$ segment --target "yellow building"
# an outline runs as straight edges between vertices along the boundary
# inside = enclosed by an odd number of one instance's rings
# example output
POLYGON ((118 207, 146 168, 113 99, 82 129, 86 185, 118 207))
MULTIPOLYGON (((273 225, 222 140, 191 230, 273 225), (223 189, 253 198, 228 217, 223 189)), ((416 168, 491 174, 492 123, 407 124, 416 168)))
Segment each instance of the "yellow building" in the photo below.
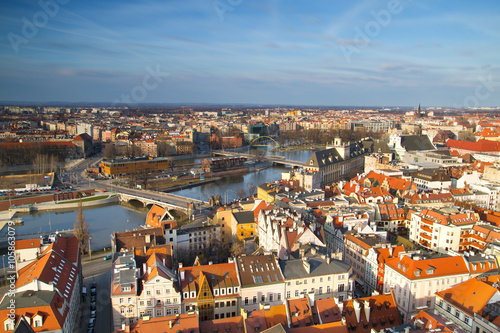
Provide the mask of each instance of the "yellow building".
POLYGON ((155 158, 149 157, 151 158, 120 159, 115 159, 102 161, 100 164, 101 172, 108 176, 121 176, 126 174, 130 174, 144 172, 159 171, 168 169, 169 163, 169 158, 155 158))
POLYGON ((244 211, 240 212, 233 212, 231 218, 231 226, 233 241, 242 241, 248 238, 254 238, 256 235, 256 226, 255 219, 253 211, 244 211))
POLYGON ((276 193, 280 190, 279 186, 277 186, 273 183, 266 183, 259 185, 257 188, 257 198, 263 200, 267 203, 274 203, 275 201, 275 197, 276 193))

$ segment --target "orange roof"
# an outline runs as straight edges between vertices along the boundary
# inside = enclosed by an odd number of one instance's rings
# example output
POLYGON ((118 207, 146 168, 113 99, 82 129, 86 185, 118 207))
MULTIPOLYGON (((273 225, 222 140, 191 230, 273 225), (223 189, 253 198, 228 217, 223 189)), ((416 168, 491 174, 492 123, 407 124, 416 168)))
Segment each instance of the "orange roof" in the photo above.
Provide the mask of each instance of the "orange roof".
POLYGON ((291 327, 303 327, 310 326, 315 324, 313 319, 312 310, 308 298, 300 298, 298 299, 287 300, 288 304, 290 319, 291 327))
MULTIPOLYGON (((32 330, 36 332, 62 330, 64 323, 69 312, 69 307, 67 306, 63 307, 65 303, 63 297, 59 296, 57 292, 43 291, 27 291, 25 292, 16 294, 15 298, 19 300, 17 304, 21 303, 20 298, 29 298, 34 303, 39 301, 37 294, 53 293, 53 297, 49 305, 39 305, 31 307, 15 308, 16 324, 22 315, 23 317, 33 319, 37 316, 42 316, 42 327, 35 327, 31 326, 32 330), (62 309, 62 314, 60 309, 62 309)), ((9 308, 4 310, 0 310, 0 319, 2 323, 7 319, 10 312, 9 308)), ((4 297, 2 304, 2 308, 5 302, 9 302, 11 298, 9 297, 4 297)), ((5 328, 3 324, 0 327, 0 332, 5 332, 5 328)))
MULTIPOLYGON (((143 318, 136 323, 131 325, 130 333, 152 333, 156 332, 175 333, 179 332, 184 333, 198 333, 200 332, 197 313, 191 314, 184 314, 161 317, 151 318, 147 320, 143 318)), ((119 330, 115 332, 123 333, 123 330, 119 330)))
MULTIPOLYGON (((218 285, 224 288, 227 287, 239 287, 239 282, 237 276, 236 267, 235 263, 220 263, 222 264, 203 265, 179 268, 179 276, 181 277, 179 282, 182 291, 195 291, 198 293, 204 275, 211 288, 213 288, 218 285), (182 277, 184 273, 184 279, 182 277)), ((233 294, 240 294, 233 290, 233 294)), ((213 297, 227 297, 220 295, 213 297)))
POLYGON ((242 316, 237 316, 235 317, 226 318, 222 319, 202 321, 199 325, 201 332, 205 332, 209 333, 214 332, 241 333, 244 332, 243 325, 244 325, 244 321, 242 316))
POLYGON ((492 141, 481 139, 476 142, 462 141, 458 140, 448 139, 446 142, 446 146, 450 148, 460 149, 465 150, 479 152, 500 152, 500 142, 492 141))
POLYGON ((442 317, 436 314, 424 311, 420 311, 416 316, 411 319, 410 323, 418 327, 420 331, 424 332, 432 329, 437 332, 448 333, 464 333, 466 332, 460 329, 454 324, 446 324, 449 323, 448 319, 442 317))
POLYGON ((334 298, 327 298, 329 299, 317 300, 315 303, 315 307, 317 314, 318 318, 321 319, 321 323, 326 323, 337 322, 342 320, 342 314, 337 304, 336 303, 334 298))
POLYGON ((407 256, 403 256, 386 260, 386 265, 390 267, 411 280, 422 279, 432 277, 445 276, 461 274, 468 274, 469 272, 465 259, 461 256, 444 257, 431 259, 414 260, 407 256))
POLYGON ((383 329, 397 326, 402 323, 400 319, 396 301, 394 297, 393 293, 374 296, 352 300, 346 300, 343 304, 343 311, 347 328, 353 331, 365 333, 370 333, 372 328, 378 331, 383 329), (355 305, 360 307, 360 317, 358 322, 354 309, 355 305), (369 306, 369 312, 364 307, 369 306), (369 314, 369 318, 367 318, 367 311, 369 314))
POLYGON ((40 241, 39 237, 34 239, 20 240, 16 240, 15 243, 15 249, 18 250, 34 248, 40 248, 40 241))
POLYGON ((483 309, 492 298, 499 290, 491 285, 494 283, 499 283, 500 275, 496 275, 481 279, 477 278, 474 278, 459 284, 451 288, 437 292, 435 294, 447 302, 461 309, 461 311, 465 312, 471 316, 483 309))
POLYGON ((255 332, 257 327, 262 331, 267 328, 272 327, 280 323, 286 326, 288 325, 288 321, 286 313, 286 308, 284 304, 282 305, 272 306, 267 309, 256 310, 251 312, 251 317, 248 317, 245 321, 245 325, 248 332, 255 332))
POLYGON ((347 326, 343 325, 343 323, 341 322, 331 322, 333 323, 328 323, 317 325, 307 327, 291 328, 289 329, 291 333, 313 333, 317 332, 340 333, 347 333, 348 331, 347 326))

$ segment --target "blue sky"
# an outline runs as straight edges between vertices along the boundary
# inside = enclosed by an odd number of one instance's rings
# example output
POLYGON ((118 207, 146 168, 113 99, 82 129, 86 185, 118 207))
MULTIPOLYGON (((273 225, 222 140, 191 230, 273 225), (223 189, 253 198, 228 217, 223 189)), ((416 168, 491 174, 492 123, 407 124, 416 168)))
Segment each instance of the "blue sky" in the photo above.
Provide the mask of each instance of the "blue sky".
POLYGON ((499 0, 471 1, 416 0, 410 1, 357 1, 239 0, 89 1, 67 0, 3 0, 0 14, 0 101, 35 101, 158 103, 242 103, 263 104, 415 106, 420 103, 424 106, 500 106, 500 4, 499 0), (152 71, 161 72, 156 78, 151 76, 152 71), (51 4, 44 10, 40 3, 51 4))

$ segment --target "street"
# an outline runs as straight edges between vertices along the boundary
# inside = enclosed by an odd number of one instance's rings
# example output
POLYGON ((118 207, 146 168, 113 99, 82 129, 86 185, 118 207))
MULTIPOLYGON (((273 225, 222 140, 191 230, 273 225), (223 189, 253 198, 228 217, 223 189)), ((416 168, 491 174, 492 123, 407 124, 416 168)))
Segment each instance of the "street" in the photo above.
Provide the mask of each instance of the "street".
POLYGON ((94 281, 96 285, 96 316, 95 333, 107 333, 112 332, 111 303, 110 298, 111 270, 112 260, 104 260, 101 256, 92 261, 82 262, 84 279, 83 286, 87 288, 87 296, 82 306, 82 313, 80 325, 80 333, 86 333, 90 317, 91 286, 94 281))

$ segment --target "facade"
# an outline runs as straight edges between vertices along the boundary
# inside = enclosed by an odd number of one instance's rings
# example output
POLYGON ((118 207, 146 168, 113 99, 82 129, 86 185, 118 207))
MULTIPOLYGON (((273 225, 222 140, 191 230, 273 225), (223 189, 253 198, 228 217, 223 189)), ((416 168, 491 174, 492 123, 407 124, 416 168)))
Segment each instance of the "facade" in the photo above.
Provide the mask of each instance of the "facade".
POLYGON ((284 278, 276 259, 273 255, 267 254, 261 255, 241 256, 236 259, 237 270, 241 288, 241 306, 244 310, 249 311, 259 310, 260 305, 269 305, 271 306, 283 304, 285 295, 285 285, 284 278))
POLYGON ((142 158, 126 159, 121 159, 103 160, 100 165, 102 172, 108 177, 122 176, 127 174, 131 174, 145 172, 149 172, 167 170, 169 166, 169 158, 142 158))
POLYGON ((392 290, 396 298, 399 310, 402 314, 405 321, 407 321, 421 309, 425 307, 432 311, 435 306, 435 293, 456 285, 469 279, 469 268, 464 258, 460 256, 431 258, 425 259, 417 255, 412 257, 405 255, 400 255, 399 257, 386 260, 385 266, 384 293, 392 290))
POLYGON ((245 211, 241 212, 233 212, 231 216, 231 226, 232 236, 233 242, 238 241, 242 241, 245 239, 251 238, 253 239, 256 235, 257 230, 253 211, 245 211))
POLYGON ((177 232, 177 245, 173 247, 180 251, 188 251, 193 254, 200 255, 205 253, 208 254, 207 251, 210 251, 213 246, 218 244, 221 240, 221 231, 219 225, 209 225, 202 227, 198 227, 186 229, 179 229, 177 232))
POLYGON ((136 322, 138 318, 137 303, 139 284, 138 278, 140 273, 136 265, 135 257, 133 253, 120 253, 115 259, 112 266, 111 287, 111 291, 110 295, 111 301, 111 309, 113 321, 113 329, 114 331, 122 327, 122 325, 128 325, 136 322))
POLYGON ((238 279, 236 265, 232 262, 221 264, 199 265, 188 267, 179 266, 179 281, 182 294, 182 313, 198 312, 200 321, 228 318, 240 315, 240 284, 238 279))
POLYGON ((411 214, 409 238, 413 242, 418 243, 423 247, 436 252, 445 253, 452 251, 458 252, 465 250, 465 245, 463 236, 469 234, 468 230, 472 229, 479 220, 477 214, 472 211, 461 211, 455 208, 445 208, 438 210, 432 210, 424 209, 420 212, 411 214))
POLYGON ((178 284, 177 277, 169 267, 172 267, 172 259, 171 254, 154 252, 151 252, 146 261, 143 265, 142 274, 140 281, 142 288, 137 298, 137 312, 140 318, 146 316, 152 318, 181 314, 181 295, 178 284))
POLYGON ((381 247, 389 243, 384 239, 374 234, 362 235, 349 235, 351 234, 345 236, 344 241, 344 253, 343 258, 346 263, 352 266, 353 273, 356 277, 356 282, 361 285, 365 285, 364 281, 366 273, 368 255, 371 248, 377 247, 381 247))
POLYGON ((286 300, 311 297, 315 300, 330 298, 334 297, 340 302, 352 298, 352 291, 353 289, 351 275, 352 270, 350 266, 343 262, 323 255, 315 255, 299 259, 295 259, 280 261, 279 264, 285 280, 285 284, 286 300))

